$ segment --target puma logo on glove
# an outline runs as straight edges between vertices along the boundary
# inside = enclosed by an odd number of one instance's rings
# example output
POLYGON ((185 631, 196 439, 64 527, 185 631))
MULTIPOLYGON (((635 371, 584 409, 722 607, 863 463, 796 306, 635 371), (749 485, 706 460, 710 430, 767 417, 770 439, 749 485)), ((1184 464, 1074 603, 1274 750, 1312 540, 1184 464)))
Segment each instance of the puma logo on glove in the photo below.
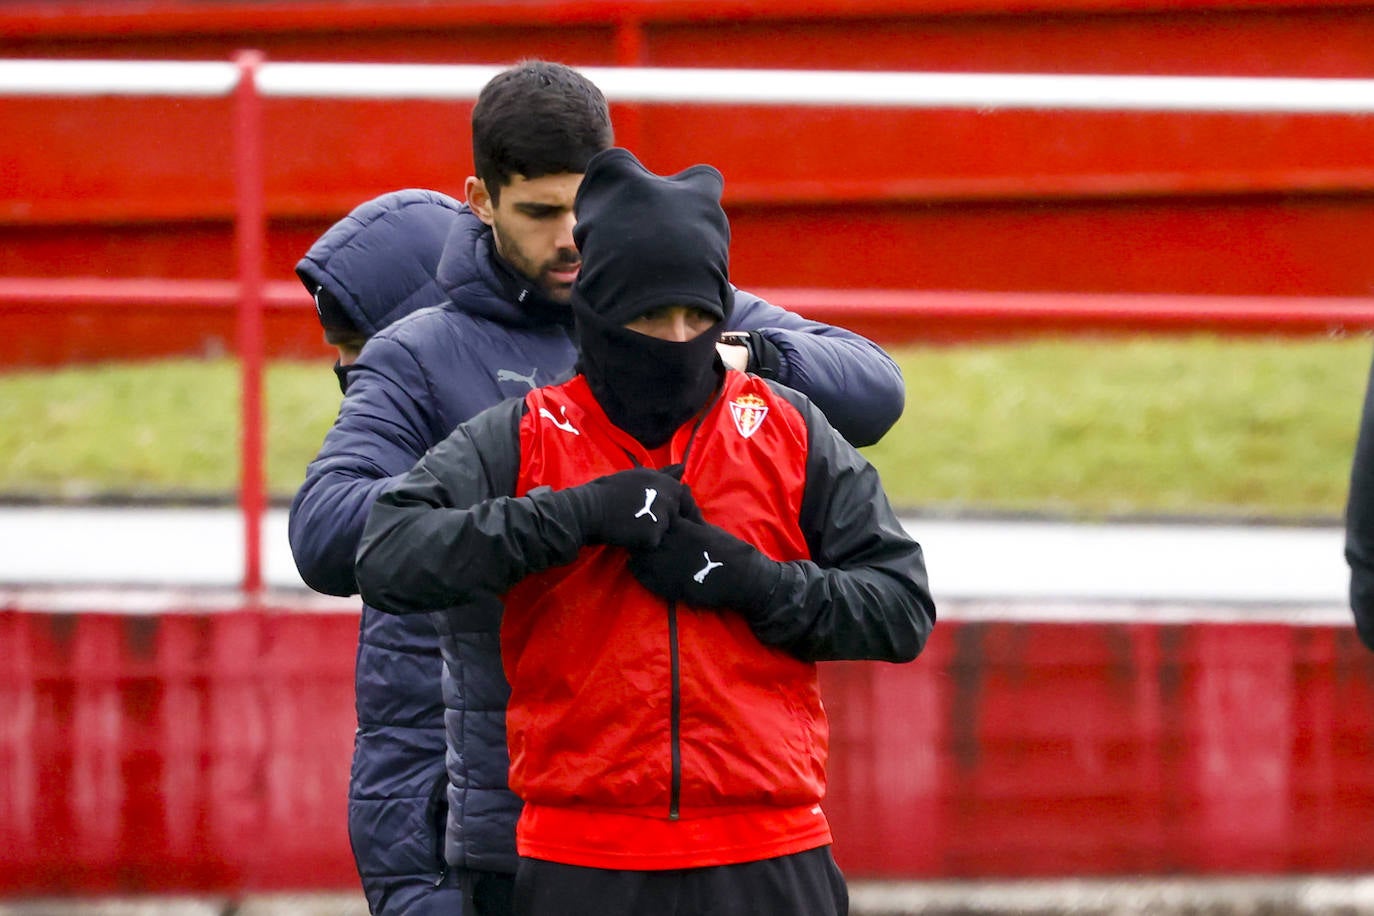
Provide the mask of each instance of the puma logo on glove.
POLYGON ((721 607, 733 609, 749 619, 760 619, 768 612, 773 592, 780 580, 783 564, 774 561, 755 547, 716 525, 703 521, 688 490, 677 516, 671 519, 666 532, 656 546, 631 551, 629 567, 638 582, 654 594, 671 601, 682 601, 701 607, 721 607))
POLYGON ((633 549, 657 546, 674 518, 678 517, 682 501, 690 498, 686 488, 675 475, 682 472, 675 466, 662 471, 640 467, 609 474, 561 491, 563 503, 575 515, 586 544, 605 544, 633 549))
POLYGON ((723 563, 712 561, 708 552, 703 551, 702 556, 706 561, 706 565, 692 576, 693 580, 698 583, 704 583, 706 576, 714 569, 723 566, 723 563))
POLYGON ((635 514, 634 518, 639 518, 646 515, 656 523, 659 518, 653 513, 651 507, 659 492, 654 488, 645 488, 645 505, 635 514))

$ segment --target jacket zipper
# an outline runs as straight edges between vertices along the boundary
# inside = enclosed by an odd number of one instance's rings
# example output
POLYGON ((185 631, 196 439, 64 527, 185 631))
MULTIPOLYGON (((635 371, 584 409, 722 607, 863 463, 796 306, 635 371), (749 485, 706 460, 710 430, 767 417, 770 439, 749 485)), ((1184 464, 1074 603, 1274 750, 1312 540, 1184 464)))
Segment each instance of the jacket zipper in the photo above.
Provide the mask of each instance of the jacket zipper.
MULTIPOLYGON (((677 605, 675 601, 668 601, 668 616, 670 659, 670 749, 671 767, 668 817, 670 821, 680 820, 680 803, 682 772, 681 748, 680 744, 681 714, 680 662, 677 605)), ((720 394, 719 390, 698 415, 683 451, 681 462, 684 472, 697 432, 720 394)), ((625 452, 635 466, 642 466, 636 455, 626 450, 625 452)))
POLYGON ((438 888, 443 885, 448 874, 448 866, 445 853, 445 845, 448 811, 446 801, 446 794, 448 782, 447 770, 432 791, 426 807, 427 818, 435 829, 435 847, 433 851, 439 868, 432 887, 438 888))
POLYGON ((681 773, 682 768, 680 738, 681 697, 678 622, 676 602, 671 600, 668 604, 668 618, 670 649, 670 677, 671 681, 670 724, 671 780, 669 810, 668 814, 670 822, 678 820, 680 815, 681 773))
MULTIPOLYGON (((680 820, 680 803, 682 776, 681 741, 681 684, 678 618, 676 601, 668 601, 668 622, 669 626, 671 695, 670 706, 670 739, 671 771, 670 794, 668 817, 670 821, 680 820)), ((697 433, 716 402, 722 396, 719 389, 698 414, 684 448, 680 463, 683 468, 683 479, 685 483, 685 471, 697 433)))

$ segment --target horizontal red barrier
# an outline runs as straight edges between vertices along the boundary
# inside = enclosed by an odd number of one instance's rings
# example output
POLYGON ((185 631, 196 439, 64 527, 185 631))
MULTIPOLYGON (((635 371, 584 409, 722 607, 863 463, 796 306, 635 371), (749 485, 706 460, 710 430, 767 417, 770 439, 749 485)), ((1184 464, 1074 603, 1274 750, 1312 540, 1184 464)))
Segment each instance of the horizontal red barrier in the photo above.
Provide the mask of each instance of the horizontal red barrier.
POLYGON ((1053 333, 1213 332, 1231 334, 1344 336, 1374 330, 1374 298, 1302 297, 1183 296, 1179 295, 862 290, 764 289, 754 291, 778 304, 809 317, 857 330, 876 340, 892 343, 943 341, 1053 333))
MULTIPOLYGON (((237 308, 241 295, 241 285, 234 280, 141 278, 121 279, 86 277, 72 277, 59 279, 0 277, 0 310, 17 311, 27 310, 78 309, 91 307, 127 309, 237 308)), ((299 282, 273 281, 264 284, 262 293, 265 308, 298 310, 311 304, 309 296, 299 282)))
MULTIPOLYGON (((1259 624, 1028 623, 954 620, 940 623, 925 654, 912 665, 836 664, 822 666, 832 733, 829 801, 838 858, 851 877, 932 878, 1369 872, 1374 866, 1374 661, 1348 628, 1259 624)), ((7 655, 0 682, 0 895, 355 888, 344 824, 344 799, 353 727, 352 682, 356 616, 345 613, 294 613, 282 608, 130 615, 0 611, 0 641, 7 655)))
MULTIPOLYGON (((886 321, 900 327, 930 319, 1029 319, 1075 322, 1099 329, 1123 322, 1150 322, 1163 326, 1182 326, 1220 322, 1324 332, 1341 326, 1351 330, 1374 329, 1374 298, 1223 296, 789 288, 764 288, 751 291, 774 303, 812 317, 886 321)), ((239 287, 234 281, 214 280, 68 278, 64 279, 0 277, 0 311, 75 309, 90 307, 136 309, 215 308, 232 309, 238 305, 239 287)), ((292 281, 271 281, 264 284, 263 301, 266 308, 297 311, 314 308, 301 285, 292 281)))
MULTIPOLYGON (((1032 335, 1216 332, 1224 334, 1338 336, 1374 331, 1374 298, 989 292, 958 291, 765 288, 751 291, 802 315, 855 330, 888 345, 1018 337, 1032 335)), ((0 340, 0 364, 12 366, 60 364, 79 361, 191 356, 231 351, 238 284, 229 280, 72 278, 66 279, 0 277, 0 315, 13 330, 0 340)), ((269 357, 312 358, 327 356, 309 298, 295 281, 268 281, 263 296, 269 357)))

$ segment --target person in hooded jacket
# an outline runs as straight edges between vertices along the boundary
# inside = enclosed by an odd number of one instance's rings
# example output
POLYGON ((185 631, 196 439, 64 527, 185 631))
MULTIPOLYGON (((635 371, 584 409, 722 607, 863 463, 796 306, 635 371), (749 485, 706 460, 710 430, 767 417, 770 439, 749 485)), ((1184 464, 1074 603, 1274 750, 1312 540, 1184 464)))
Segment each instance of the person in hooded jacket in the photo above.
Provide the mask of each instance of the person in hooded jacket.
MULTIPOLYGON (((425 641, 434 639, 432 626, 419 627, 418 651, 394 654, 382 648, 365 651, 366 637, 360 638, 359 675, 369 668, 401 658, 411 681, 398 680, 398 686, 411 692, 388 707, 389 686, 375 683, 369 690, 360 678, 355 697, 360 739, 364 729, 393 722, 403 738, 390 745, 396 752, 375 754, 377 769, 360 771, 356 764, 350 784, 350 814, 379 808, 399 810, 403 816, 387 822, 393 824, 390 850, 379 846, 355 817, 350 818, 350 841, 371 910, 378 912, 465 912, 462 888, 437 884, 424 873, 434 873, 443 855, 441 843, 446 826, 446 806, 437 800, 434 773, 442 774, 444 743, 440 689, 441 663, 436 652, 424 652, 425 641), (410 836, 404 818, 422 804, 426 820, 418 832, 410 836), (414 792, 426 793, 418 804, 414 792), (388 763, 400 763, 388 773, 388 763)), ((398 318, 447 302, 448 292, 438 277, 440 260, 451 229, 468 207, 444 193, 426 189, 401 189, 362 203, 320 235, 296 266, 296 274, 314 300, 325 343, 339 354, 333 367, 341 392, 347 393, 349 376, 367 341, 398 318)), ((368 630, 365 611, 362 634, 368 630)))
POLYGON ((821 659, 913 660, 936 620, 920 547, 902 530, 874 470, 805 397, 764 378, 725 368, 715 344, 736 303, 728 279, 728 223, 719 203, 723 179, 711 166, 695 166, 668 179, 652 174, 626 150, 614 148, 592 158, 576 197, 575 240, 584 260, 572 293, 579 375, 489 409, 460 427, 376 502, 366 526, 357 562, 357 583, 370 607, 413 614, 447 604, 451 632, 486 620, 492 598, 504 602, 500 647, 509 683, 510 785, 525 803, 519 821, 515 912, 524 916, 649 916, 659 913, 768 916, 847 913, 847 891, 829 850, 831 837, 823 811, 827 739, 815 664, 821 659))
MULTIPOLYGON (((570 375, 575 359, 569 299, 581 259, 571 236, 573 199, 589 158, 613 144, 609 112, 600 90, 573 69, 550 62, 528 60, 495 76, 482 91, 472 113, 475 172, 466 182, 467 206, 451 227, 437 273, 448 302, 402 318, 372 337, 352 367, 341 411, 292 503, 288 533, 298 570, 309 587, 334 595, 356 594, 354 560, 369 506, 432 447, 484 408, 570 375)), ((349 793, 349 834, 372 913, 506 914, 517 861, 514 836, 520 802, 509 789, 505 715, 509 688, 501 668, 498 638, 500 602, 491 600, 484 615, 468 614, 457 633, 448 618, 394 617, 363 606, 356 674, 358 721, 349 793)), ((880 347, 852 332, 802 318, 732 287, 733 305, 717 347, 726 363, 802 390, 857 446, 875 442, 901 415, 905 393, 899 369, 880 347)))
POLYGON ((328 229, 298 262, 295 272, 314 300, 325 343, 338 350, 334 370, 341 392, 346 392, 348 374, 368 339, 397 319, 419 309, 442 304, 448 296, 436 277, 444 243, 458 215, 466 211, 464 204, 440 192, 424 189, 403 189, 381 195, 358 206, 328 229))

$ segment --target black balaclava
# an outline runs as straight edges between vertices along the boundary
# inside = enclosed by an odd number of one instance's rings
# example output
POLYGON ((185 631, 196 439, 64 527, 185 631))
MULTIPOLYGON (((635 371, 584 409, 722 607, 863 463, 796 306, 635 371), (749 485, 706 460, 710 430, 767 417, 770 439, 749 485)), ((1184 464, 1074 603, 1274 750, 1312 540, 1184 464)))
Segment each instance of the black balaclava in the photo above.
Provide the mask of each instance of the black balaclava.
POLYGON ((628 150, 613 147, 591 158, 573 204, 577 221, 572 235, 583 260, 571 297, 579 356, 578 366, 608 417, 647 447, 656 449, 707 403, 719 385, 723 371, 715 347, 734 302, 728 279, 729 223, 719 202, 724 185, 720 172, 707 165, 698 165, 666 178, 646 170, 628 150), (626 329, 624 324, 660 306, 697 306, 719 318, 710 330, 687 342, 665 341, 626 329))
MULTIPOLYGON (((322 286, 315 286, 314 296, 318 319, 321 326, 326 332, 340 332, 350 335, 362 334, 341 303, 329 290, 322 286)), ((333 371, 337 378, 341 393, 346 393, 349 373, 352 367, 343 365, 339 359, 333 364, 333 371)))

